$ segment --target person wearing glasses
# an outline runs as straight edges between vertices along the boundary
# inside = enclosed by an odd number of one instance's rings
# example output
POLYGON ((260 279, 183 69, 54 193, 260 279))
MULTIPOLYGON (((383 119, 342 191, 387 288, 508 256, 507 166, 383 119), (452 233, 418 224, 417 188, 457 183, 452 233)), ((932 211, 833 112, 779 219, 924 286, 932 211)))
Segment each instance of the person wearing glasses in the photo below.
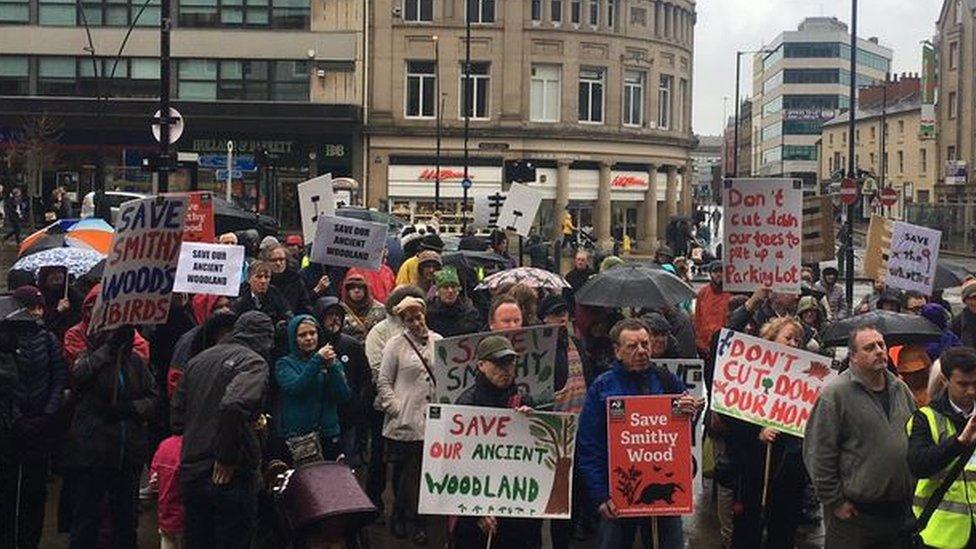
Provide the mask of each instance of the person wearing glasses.
POLYGON ((262 253, 262 257, 270 264, 272 271, 271 285, 279 291, 284 298, 290 310, 296 314, 308 314, 312 312, 312 302, 303 279, 296 267, 290 261, 290 254, 285 246, 277 244, 265 249, 262 253))
POLYGON ((268 261, 256 260, 250 267, 247 281, 242 286, 240 296, 233 303, 231 307, 232 312, 239 316, 248 311, 259 311, 268 315, 276 325, 281 322, 286 322, 294 315, 280 290, 271 284, 272 276, 272 266, 268 261))

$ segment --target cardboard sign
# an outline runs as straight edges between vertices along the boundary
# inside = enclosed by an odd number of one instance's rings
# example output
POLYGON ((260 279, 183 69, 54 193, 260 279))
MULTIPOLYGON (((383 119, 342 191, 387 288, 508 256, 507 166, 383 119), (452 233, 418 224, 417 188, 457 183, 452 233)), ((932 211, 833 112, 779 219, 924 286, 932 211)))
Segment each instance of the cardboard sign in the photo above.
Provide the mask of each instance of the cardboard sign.
POLYGON ((418 513, 432 515, 481 516, 568 519, 572 508, 572 476, 577 428, 577 415, 539 412, 528 415, 509 409, 431 404, 427 408, 418 513))
POLYGON ((498 192, 493 194, 483 195, 475 195, 473 198, 473 220, 471 224, 472 228, 482 228, 493 229, 497 228, 498 218, 507 196, 505 193, 498 192))
POLYGON ((803 212, 801 252, 801 257, 804 264, 818 263, 835 259, 836 254, 834 209, 832 200, 830 196, 805 196, 803 200, 803 212))
POLYGON ((245 251, 243 246, 184 242, 181 248, 173 291, 178 292, 218 295, 235 297, 239 295, 245 251))
MULTIPOLYGON (((688 393, 698 399, 708 399, 704 379, 704 361, 700 359, 651 359, 652 364, 666 369, 683 382, 688 393)), ((692 419, 692 455, 693 477, 696 486, 702 486, 702 446, 704 438, 704 428, 703 413, 692 419)))
POLYGON ((727 179, 724 186, 723 245, 725 290, 733 292, 750 292, 761 286, 770 285, 774 291, 786 293, 799 293, 801 280, 802 204, 801 181, 792 179, 727 179))
POLYGON ((213 197, 212 193, 205 191, 196 191, 185 194, 189 199, 185 218, 183 242, 195 242, 212 243, 216 240, 215 233, 215 227, 213 197))
POLYGON ((535 218, 542 201, 542 194, 532 188, 513 182, 498 216, 498 227, 502 229, 512 231, 523 237, 527 237, 534 223, 535 218))
POLYGON ((317 216, 317 228, 312 248, 311 261, 326 265, 352 267, 362 267, 368 270, 378 270, 381 266, 387 231, 386 225, 382 224, 332 216, 325 214, 317 216))
POLYGON ((723 328, 717 347, 711 407, 714 411, 765 427, 770 427, 802 438, 812 409, 821 391, 838 373, 831 368, 831 361, 823 356, 729 330, 723 328))
POLYGON ((891 221, 876 215, 872 215, 870 222, 867 235, 866 249, 863 264, 863 269, 865 276, 873 280, 882 280, 886 277, 888 256, 890 249, 892 230, 891 221))
POLYGON ((486 332, 441 339, 434 343, 435 362, 433 368, 436 382, 435 399, 438 403, 452 403, 468 388, 474 385, 478 370, 475 351, 479 342, 489 335, 501 335, 508 338, 516 352, 520 355, 516 363, 516 376, 515 381, 523 395, 529 398, 533 406, 537 407, 552 403, 554 396, 554 378, 558 329, 550 326, 535 326, 529 328, 497 332, 486 332))
POLYGON ((317 222, 320 215, 335 216, 336 206, 331 173, 305 181, 297 185, 304 243, 308 244, 313 242, 316 235, 317 222))
POLYGON ((935 278, 941 238, 941 231, 898 221, 892 223, 892 232, 889 257, 887 263, 886 283, 888 287, 909 291, 916 291, 924 295, 931 295, 935 278))
POLYGON ((611 397, 607 399, 608 468, 611 497, 619 515, 623 517, 687 515, 693 513, 693 493, 691 439, 691 418, 676 409, 677 395, 651 396, 611 397))
POLYGON ((89 333, 95 333, 125 325, 148 325, 165 323, 168 317, 172 291, 183 235, 184 222, 189 200, 186 196, 157 196, 125 202, 121 205, 98 296, 92 311, 89 333))

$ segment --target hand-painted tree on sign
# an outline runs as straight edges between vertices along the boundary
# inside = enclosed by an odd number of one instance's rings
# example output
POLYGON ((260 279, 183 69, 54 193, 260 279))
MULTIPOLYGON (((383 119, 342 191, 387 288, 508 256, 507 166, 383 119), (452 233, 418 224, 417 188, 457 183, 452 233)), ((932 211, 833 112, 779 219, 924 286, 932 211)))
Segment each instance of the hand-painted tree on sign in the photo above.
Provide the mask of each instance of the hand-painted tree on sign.
POLYGON ((541 413, 536 413, 531 418, 530 433, 535 440, 536 448, 542 449, 547 452, 544 462, 549 469, 555 472, 552 487, 545 510, 545 514, 567 514, 570 510, 570 491, 573 457, 577 426, 577 419, 575 415, 564 415, 541 413))

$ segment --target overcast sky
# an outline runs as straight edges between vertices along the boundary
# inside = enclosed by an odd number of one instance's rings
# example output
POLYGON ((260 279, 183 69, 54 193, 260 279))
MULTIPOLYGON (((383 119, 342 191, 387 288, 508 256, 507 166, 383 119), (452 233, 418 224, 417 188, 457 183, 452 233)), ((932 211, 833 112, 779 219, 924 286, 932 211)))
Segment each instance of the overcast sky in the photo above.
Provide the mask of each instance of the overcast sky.
MULTIPOLYGON (((850 25, 851 0, 698 0, 694 70, 694 131, 698 134, 719 134, 723 125, 723 111, 730 116, 734 113, 735 50, 756 50, 785 30, 794 30, 806 16, 833 16, 850 25), (723 107, 723 97, 728 97, 727 112, 723 107)), ((932 37, 942 0, 859 0, 858 35, 863 38, 877 35, 881 44, 893 49, 893 73, 920 72, 921 58, 920 41, 932 37)), ((751 94, 751 56, 742 56, 742 98, 751 94)))

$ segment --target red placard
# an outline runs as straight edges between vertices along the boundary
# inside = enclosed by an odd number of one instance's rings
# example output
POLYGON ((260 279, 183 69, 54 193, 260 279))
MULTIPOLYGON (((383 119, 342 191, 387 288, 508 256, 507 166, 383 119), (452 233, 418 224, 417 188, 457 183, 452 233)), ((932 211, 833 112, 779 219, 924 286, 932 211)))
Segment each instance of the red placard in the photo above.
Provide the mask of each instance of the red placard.
POLYGON ((213 201, 212 193, 204 190, 186 193, 189 198, 188 208, 186 213, 183 242, 215 243, 215 227, 213 201))
POLYGON ((691 418, 677 410, 677 395, 613 397, 607 399, 607 423, 609 466, 609 482, 611 497, 619 515, 628 517, 685 515, 693 513, 693 474, 691 418))

